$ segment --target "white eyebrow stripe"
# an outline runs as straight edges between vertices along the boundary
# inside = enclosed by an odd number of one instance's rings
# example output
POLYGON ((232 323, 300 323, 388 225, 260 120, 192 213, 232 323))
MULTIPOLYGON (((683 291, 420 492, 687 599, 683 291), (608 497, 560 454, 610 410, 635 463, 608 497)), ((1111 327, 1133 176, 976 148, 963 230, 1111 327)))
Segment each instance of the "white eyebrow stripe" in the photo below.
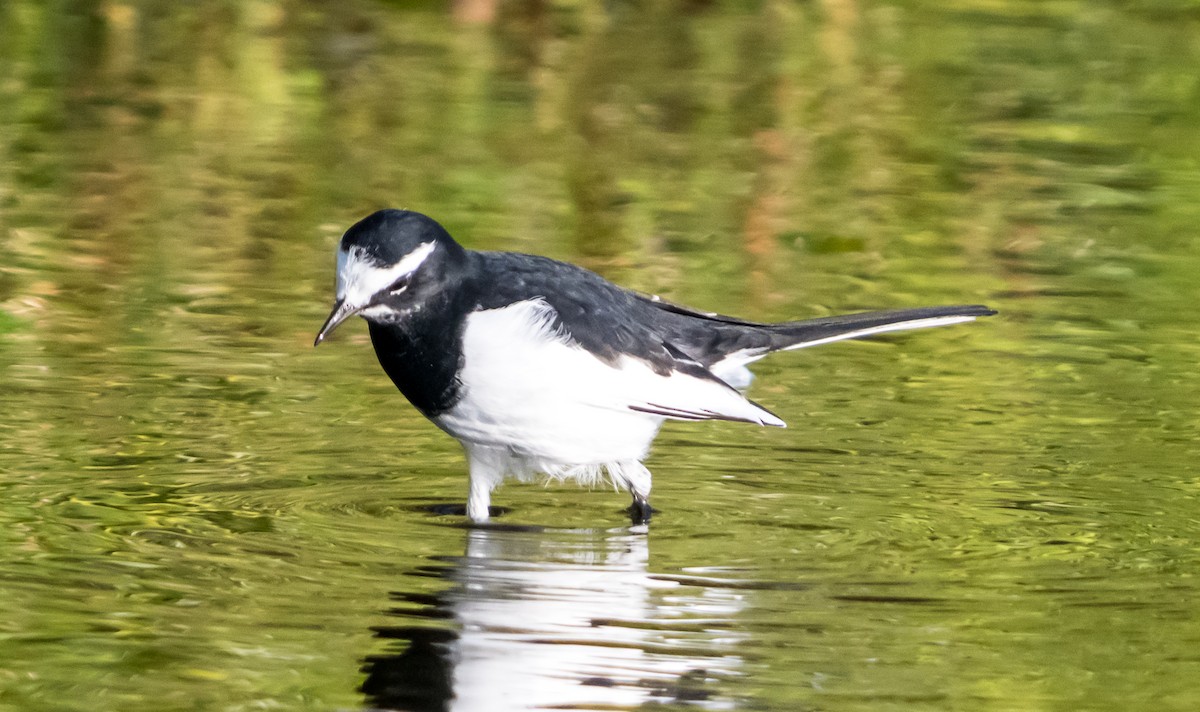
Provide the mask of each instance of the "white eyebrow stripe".
POLYGON ((415 272, 426 260, 436 247, 436 242, 430 241, 419 245, 394 265, 386 268, 376 267, 360 247, 352 247, 348 253, 339 249, 337 256, 337 290, 338 298, 356 306, 362 306, 368 303, 375 294, 388 287, 396 281, 415 272))

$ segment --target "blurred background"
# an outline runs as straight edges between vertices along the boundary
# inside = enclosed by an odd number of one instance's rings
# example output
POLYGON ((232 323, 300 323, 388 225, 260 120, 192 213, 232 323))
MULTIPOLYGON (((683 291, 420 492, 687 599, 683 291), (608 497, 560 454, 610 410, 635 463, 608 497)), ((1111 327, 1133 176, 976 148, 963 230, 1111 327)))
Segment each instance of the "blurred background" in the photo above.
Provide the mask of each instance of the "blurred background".
POLYGON ((2 0, 0 25, 0 710, 686 708, 812 710, 1194 710, 1200 702, 1197 519, 1200 203, 1200 8, 1196 0, 772 0, 142 1, 2 0), (650 458, 659 514, 648 537, 625 531, 625 494, 513 484, 496 493, 508 528, 468 531, 438 506, 464 499, 466 468, 457 445, 413 412, 378 369, 362 326, 350 323, 316 352, 310 344, 332 301, 334 245, 348 225, 382 206, 427 212, 468 247, 539 253, 585 265, 625 285, 699 307, 765 321, 944 303, 988 303, 1001 314, 976 324, 779 356, 762 363, 750 395, 790 422, 788 431, 669 424, 650 458))

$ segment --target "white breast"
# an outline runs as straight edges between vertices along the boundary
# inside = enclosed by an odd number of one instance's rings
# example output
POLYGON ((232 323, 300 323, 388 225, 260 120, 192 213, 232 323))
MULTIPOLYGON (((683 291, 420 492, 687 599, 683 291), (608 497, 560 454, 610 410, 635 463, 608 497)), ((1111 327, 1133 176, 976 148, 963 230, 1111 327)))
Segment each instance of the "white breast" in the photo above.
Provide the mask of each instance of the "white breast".
POLYGON ((552 311, 543 300, 519 302, 504 308, 470 314, 464 334, 464 363, 460 378, 464 390, 460 403, 437 419, 438 424, 457 438, 471 443, 500 447, 520 456, 563 464, 594 464, 643 458, 663 418, 629 410, 614 396, 613 387, 621 372, 556 333, 551 327, 552 311))

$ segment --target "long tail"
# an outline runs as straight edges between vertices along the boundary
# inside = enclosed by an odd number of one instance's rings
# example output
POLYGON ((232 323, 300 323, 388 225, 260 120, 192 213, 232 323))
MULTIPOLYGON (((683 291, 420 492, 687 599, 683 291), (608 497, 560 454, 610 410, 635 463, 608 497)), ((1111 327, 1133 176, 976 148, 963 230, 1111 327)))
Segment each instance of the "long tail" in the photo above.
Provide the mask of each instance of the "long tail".
POLYGON ((642 296, 643 301, 658 314, 658 326, 671 343, 731 385, 741 388, 748 384, 753 376, 743 367, 775 351, 791 350, 843 340, 863 338, 889 332, 956 324, 995 314, 994 309, 981 305, 955 305, 860 313, 781 323, 753 322, 671 303, 654 296, 642 296))
POLYGON ((934 327, 960 323, 995 314, 995 310, 982 305, 956 305, 861 313, 774 324, 767 327, 772 335, 772 345, 760 355, 774 351, 798 349, 843 340, 862 338, 889 332, 934 327))
POLYGON ((713 373, 726 382, 739 389, 746 388, 754 377, 746 366, 773 352, 799 349, 838 341, 863 338, 889 332, 956 324, 995 314, 994 310, 982 305, 957 305, 862 313, 774 324, 731 323, 725 330, 725 337, 719 347, 709 350, 708 366, 713 373))

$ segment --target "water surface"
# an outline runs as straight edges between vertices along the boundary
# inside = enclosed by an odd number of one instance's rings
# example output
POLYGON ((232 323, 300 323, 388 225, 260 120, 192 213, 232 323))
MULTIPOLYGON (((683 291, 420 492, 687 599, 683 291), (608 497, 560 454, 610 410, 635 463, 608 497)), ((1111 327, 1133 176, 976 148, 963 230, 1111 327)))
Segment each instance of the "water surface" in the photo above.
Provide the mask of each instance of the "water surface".
POLYGON ((1194 710, 1200 703, 1196 387, 1200 201, 1200 17, 1189 2, 512 3, 489 18, 431 3, 44 3, 13 0, 0 13, 0 710, 503 709, 988 710, 1194 710), (729 424, 668 424, 650 459, 658 513, 648 534, 628 529, 623 493, 509 484, 494 499, 507 510, 494 528, 469 528, 441 507, 465 498, 461 450, 408 406, 378 369, 360 322, 316 350, 310 344, 330 305, 334 244, 352 221, 384 205, 427 211, 470 247, 538 252, 584 264, 624 284, 702 307, 764 320, 940 303, 991 303, 1002 314, 977 324, 785 354, 762 363, 750 395, 790 423, 786 431, 729 424))

